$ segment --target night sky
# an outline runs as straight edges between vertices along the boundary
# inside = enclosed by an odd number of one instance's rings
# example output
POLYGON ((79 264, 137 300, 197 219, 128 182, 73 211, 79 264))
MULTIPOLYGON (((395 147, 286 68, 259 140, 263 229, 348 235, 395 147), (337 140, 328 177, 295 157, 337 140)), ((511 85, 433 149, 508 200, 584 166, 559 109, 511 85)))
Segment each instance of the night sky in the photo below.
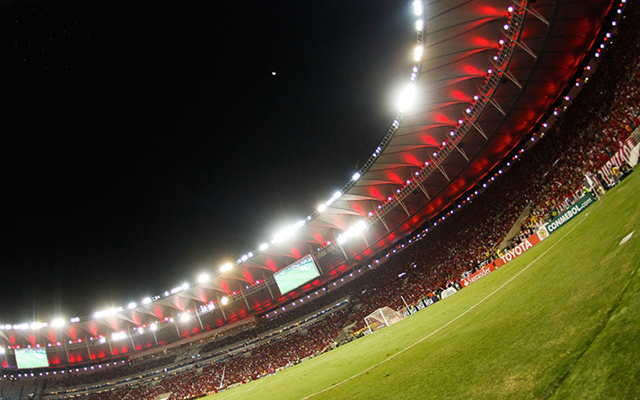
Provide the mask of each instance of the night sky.
POLYGON ((195 279, 198 273, 236 259, 271 238, 278 229, 304 218, 345 183, 372 153, 396 115, 394 97, 401 84, 409 81, 415 37, 410 2, 332 1, 269 1, 217 2, 207 1, 136 3, 63 0, 29 1, 0 1, 2 121, 0 275, 0 324, 52 320, 54 316, 81 317, 111 306, 122 306, 195 279))

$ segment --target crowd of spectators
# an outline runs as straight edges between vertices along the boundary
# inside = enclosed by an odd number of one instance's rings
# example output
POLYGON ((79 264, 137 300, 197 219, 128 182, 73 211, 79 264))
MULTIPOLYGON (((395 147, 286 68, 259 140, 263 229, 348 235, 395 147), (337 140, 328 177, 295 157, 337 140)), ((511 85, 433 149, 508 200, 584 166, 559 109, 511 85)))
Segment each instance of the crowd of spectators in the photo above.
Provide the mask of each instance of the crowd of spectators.
MULTIPOLYGON (((125 387, 81 397, 90 400, 151 399, 162 393, 172 393, 170 399, 187 399, 259 378, 331 349, 344 327, 351 326, 356 330, 364 327, 364 317, 380 307, 387 306, 397 310, 426 298, 436 299, 439 293, 459 280, 463 273, 471 271, 499 254, 499 247, 514 224, 521 223, 521 232, 516 239, 525 237, 582 191, 586 173, 595 174, 639 125, 638 112, 640 101, 640 30, 637 25, 627 24, 601 59, 596 71, 571 106, 561 112, 556 122, 534 146, 510 161, 498 177, 465 205, 423 234, 406 241, 381 259, 371 271, 320 298, 278 318, 264 319, 208 340, 195 342, 188 346, 197 346, 198 354, 216 354, 217 358, 201 363, 182 363, 179 371, 170 371, 146 380, 140 379, 125 387), (349 304, 324 317, 310 318, 305 326, 296 320, 342 298, 349 298, 349 304)), ((175 361, 176 355, 171 353, 109 370, 86 374, 87 378, 68 377, 56 383, 65 386, 114 379, 163 367, 175 361)), ((628 21, 640 19, 640 7, 628 7, 628 21)))

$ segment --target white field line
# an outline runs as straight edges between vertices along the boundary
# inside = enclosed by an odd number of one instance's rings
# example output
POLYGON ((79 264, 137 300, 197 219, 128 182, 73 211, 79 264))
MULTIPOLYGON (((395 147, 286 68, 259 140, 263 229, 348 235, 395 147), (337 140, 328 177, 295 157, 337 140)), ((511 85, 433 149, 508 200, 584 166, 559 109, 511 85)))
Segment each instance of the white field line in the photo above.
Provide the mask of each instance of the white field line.
POLYGON ((404 353, 442 330, 464 316, 491 297, 498 292, 515 279, 550 251, 583 222, 585 221, 587 215, 585 213, 585 218, 579 221, 555 243, 511 278, 499 287, 465 311, 439 328, 412 344, 400 351, 354 375, 330 386, 322 390, 302 398, 300 400, 306 400, 335 388, 358 377, 367 373, 377 367, 387 362, 404 353))

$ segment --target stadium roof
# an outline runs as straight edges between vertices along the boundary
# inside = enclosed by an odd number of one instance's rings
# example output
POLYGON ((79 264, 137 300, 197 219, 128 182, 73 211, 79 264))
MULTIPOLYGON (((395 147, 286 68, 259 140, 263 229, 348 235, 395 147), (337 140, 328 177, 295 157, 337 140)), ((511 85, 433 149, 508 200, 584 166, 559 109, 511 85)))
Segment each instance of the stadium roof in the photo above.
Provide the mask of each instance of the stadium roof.
POLYGON ((400 241, 408 234, 438 217, 452 205, 457 203, 527 139, 562 95, 572 77, 577 73, 600 31, 613 2, 603 0, 586 2, 566 1, 449 0, 425 3, 423 15, 417 15, 416 20, 423 19, 424 32, 417 31, 417 46, 422 46, 423 55, 415 64, 414 71, 407 71, 407 85, 415 84, 415 103, 392 122, 388 134, 359 173, 319 211, 315 212, 291 230, 290 236, 275 240, 243 258, 224 272, 214 271, 208 281, 182 287, 142 305, 106 312, 98 318, 86 318, 59 328, 48 326, 35 333, 31 329, 0 331, 3 346, 74 341, 74 346, 85 346, 78 339, 109 337, 115 332, 132 331, 142 325, 147 333, 156 322, 169 324, 183 314, 189 314, 196 328, 183 327, 168 329, 158 341, 167 341, 199 331, 268 311, 322 285, 400 241), (324 275, 301 290, 281 296, 271 275, 308 254, 312 254, 324 275), (222 297, 228 297, 229 304, 222 306, 222 297), (366 230, 349 231, 355 225, 366 230))

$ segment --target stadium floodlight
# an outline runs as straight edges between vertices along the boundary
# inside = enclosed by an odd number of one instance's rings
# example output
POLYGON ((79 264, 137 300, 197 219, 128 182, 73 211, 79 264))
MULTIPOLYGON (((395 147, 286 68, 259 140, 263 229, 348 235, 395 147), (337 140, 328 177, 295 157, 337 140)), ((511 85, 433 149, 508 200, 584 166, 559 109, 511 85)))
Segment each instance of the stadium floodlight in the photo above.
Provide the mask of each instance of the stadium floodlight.
POLYGON ((150 304, 152 301, 152 299, 148 297, 147 297, 143 299, 142 302, 143 305, 150 304))
POLYGON ((188 313, 183 313, 180 318, 182 322, 187 322, 191 320, 191 318, 188 313))
POLYGON ((264 251, 268 249, 269 247, 268 243, 263 243, 259 246, 259 250, 262 251, 264 251))
POLYGON ((207 273, 203 273, 198 276, 198 282, 201 283, 205 283, 209 281, 210 277, 207 273))
POLYGON ((323 203, 318 206, 317 211, 320 213, 324 212, 327 209, 327 205, 323 203))
POLYGON ((100 337, 99 341, 97 341, 101 344, 107 343, 106 342, 106 338, 104 337, 100 337))
POLYGON ((413 5, 415 14, 420 17, 423 13, 423 7, 422 0, 414 0, 413 5))
POLYGON ((424 49, 422 45, 419 45, 415 47, 414 52, 414 60, 417 61, 421 61, 423 54, 424 49))
POLYGON ((184 282, 181 287, 184 291, 185 290, 189 289, 190 285, 189 284, 185 282, 185 284, 184 282))
POLYGON ((360 179, 361 175, 359 172, 357 172, 353 174, 352 179, 354 181, 356 181, 360 179))
POLYGON ((422 19, 418 19, 416 22, 415 27, 416 25, 416 30, 420 32, 423 31, 424 27, 424 20, 422 19))
POLYGON ((56 327, 60 327, 64 325, 64 320, 60 318, 56 318, 58 319, 54 319, 51 323, 51 326, 56 327))
POLYGON ((139 334, 142 334, 140 335, 144 334, 144 328, 142 327, 138 327, 138 329, 137 329, 139 334))
POLYGON ((223 296, 221 299, 222 306, 223 305, 227 305, 229 302, 229 300, 227 296, 223 296))
POLYGON ((150 330, 153 332, 155 332, 158 328, 156 323, 152 323, 150 326, 150 330))
POLYGON ((212 302, 210 302, 207 306, 208 311, 213 311, 215 308, 215 304, 212 302))
POLYGON ((416 95, 416 86, 413 84, 409 84, 403 91, 399 100, 398 105, 401 112, 404 112, 412 107, 415 101, 416 95))
POLYGON ((232 264, 230 263, 226 263, 220 267, 220 272, 226 272, 231 270, 232 268, 232 264))
POLYGON ((0 355, 4 355, 6 351, 4 347, 0 347, 0 355))
POLYGON ((127 306, 127 307, 129 310, 134 309, 138 306, 137 305, 135 302, 130 302, 127 306))
POLYGON ((342 192, 339 190, 337 191, 333 194, 332 198, 334 201, 337 200, 342 196, 342 192))

